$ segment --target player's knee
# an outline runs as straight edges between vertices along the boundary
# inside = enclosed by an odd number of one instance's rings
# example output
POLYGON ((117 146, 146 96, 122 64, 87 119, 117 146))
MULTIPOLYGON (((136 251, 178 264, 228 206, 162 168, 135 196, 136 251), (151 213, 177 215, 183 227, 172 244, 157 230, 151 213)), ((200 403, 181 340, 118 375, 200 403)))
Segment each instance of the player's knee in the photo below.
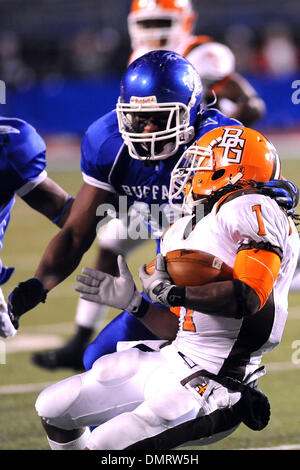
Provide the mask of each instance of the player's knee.
POLYGON ((153 426, 162 425, 166 426, 171 425, 193 419, 196 417, 199 411, 199 403, 187 390, 183 389, 181 390, 174 390, 174 394, 163 394, 149 399, 140 405, 135 411, 137 415, 153 426))
POLYGON ((92 372, 96 380, 104 385, 113 385, 122 379, 122 382, 134 376, 139 371, 139 364, 140 350, 133 348, 128 350, 110 354, 102 357, 95 361, 92 368, 92 372))
POLYGON ((64 380, 48 387, 40 393, 36 401, 35 406, 37 413, 44 421, 52 426, 56 426, 63 429, 71 429, 74 427, 68 414, 68 410, 70 407, 79 396, 81 388, 81 379, 79 375, 77 375, 64 380))

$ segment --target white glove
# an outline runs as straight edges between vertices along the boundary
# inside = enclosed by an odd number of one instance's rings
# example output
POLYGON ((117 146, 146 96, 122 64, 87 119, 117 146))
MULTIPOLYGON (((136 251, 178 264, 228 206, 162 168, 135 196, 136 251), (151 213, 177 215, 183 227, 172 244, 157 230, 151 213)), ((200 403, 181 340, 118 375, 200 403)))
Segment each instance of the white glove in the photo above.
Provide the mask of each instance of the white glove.
POLYGON ((0 290, 0 337, 1 337, 5 338, 14 336, 17 332, 11 321, 11 319, 8 313, 7 306, 7 305, 4 299, 1 289, 0 290))
POLYGON ((84 268, 82 272, 85 275, 78 275, 75 279, 85 285, 76 285, 74 289, 82 295, 79 296, 83 299, 101 304, 107 305, 119 309, 126 310, 131 313, 135 314, 138 310, 142 301, 142 295, 138 292, 134 281, 127 265, 123 257, 120 255, 118 256, 119 278, 103 272, 89 268, 84 268))
POLYGON ((163 255, 160 252, 156 257, 155 264, 155 268, 154 272, 150 275, 148 275, 145 269, 146 265, 141 266, 139 270, 139 276, 143 285, 143 289, 145 293, 154 303, 166 306, 171 308, 171 305, 168 300, 169 293, 174 286, 168 273, 167 273, 165 260, 163 255))

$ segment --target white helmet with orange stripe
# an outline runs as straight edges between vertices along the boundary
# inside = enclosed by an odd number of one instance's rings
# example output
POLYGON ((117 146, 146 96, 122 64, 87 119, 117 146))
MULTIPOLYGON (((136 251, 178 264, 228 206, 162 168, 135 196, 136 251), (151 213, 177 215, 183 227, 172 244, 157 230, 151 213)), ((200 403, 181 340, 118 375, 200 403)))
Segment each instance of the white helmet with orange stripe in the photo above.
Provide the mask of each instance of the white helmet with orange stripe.
POLYGON ((133 50, 137 49, 150 50, 162 48, 170 50, 175 50, 179 43, 191 34, 193 26, 196 16, 193 10, 191 0, 133 0, 130 13, 128 17, 128 26, 133 50))

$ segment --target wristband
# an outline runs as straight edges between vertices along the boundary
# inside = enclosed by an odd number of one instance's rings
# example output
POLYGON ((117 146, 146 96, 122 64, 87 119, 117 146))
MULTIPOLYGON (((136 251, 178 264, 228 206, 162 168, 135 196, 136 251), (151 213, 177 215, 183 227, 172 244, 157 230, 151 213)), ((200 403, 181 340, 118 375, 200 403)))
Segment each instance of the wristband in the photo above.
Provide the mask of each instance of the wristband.
POLYGON ((69 195, 61 211, 58 215, 58 216, 51 220, 53 222, 51 223, 57 224, 63 216, 65 213, 67 209, 69 201, 72 199, 72 196, 69 195))
POLYGON ((186 291, 186 287, 172 286, 168 293, 167 298, 168 304, 172 307, 184 306, 185 305, 186 291))
POLYGON ((141 303, 136 311, 131 311, 130 313, 134 315, 135 317, 140 318, 144 317, 146 314, 149 308, 150 304, 143 296, 141 302, 141 303))

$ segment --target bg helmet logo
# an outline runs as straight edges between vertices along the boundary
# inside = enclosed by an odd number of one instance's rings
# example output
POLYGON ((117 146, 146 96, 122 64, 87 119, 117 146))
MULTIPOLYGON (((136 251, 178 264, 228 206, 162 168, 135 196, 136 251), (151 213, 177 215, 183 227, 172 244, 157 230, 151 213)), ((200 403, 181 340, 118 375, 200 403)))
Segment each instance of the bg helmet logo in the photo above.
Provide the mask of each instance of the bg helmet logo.
POLYGON ((236 163, 240 163, 242 156, 244 147, 246 140, 240 137, 243 133, 243 129, 236 129, 226 128, 223 133, 222 140, 218 143, 218 147, 224 148, 224 152, 223 157, 227 158, 229 162, 236 163))

